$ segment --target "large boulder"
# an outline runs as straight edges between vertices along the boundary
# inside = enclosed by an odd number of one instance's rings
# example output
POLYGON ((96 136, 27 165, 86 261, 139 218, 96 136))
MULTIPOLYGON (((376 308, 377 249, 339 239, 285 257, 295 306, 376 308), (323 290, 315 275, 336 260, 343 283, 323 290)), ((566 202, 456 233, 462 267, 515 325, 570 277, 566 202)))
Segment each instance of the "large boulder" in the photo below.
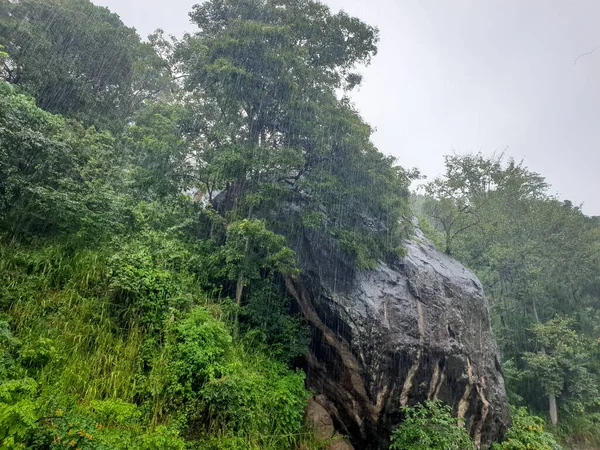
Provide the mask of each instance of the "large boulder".
POLYGON ((307 232, 297 233, 289 239, 299 258, 303 274, 285 279, 286 288, 311 326, 312 337, 310 351, 305 361, 308 386, 322 399, 318 402, 326 409, 340 433, 350 437, 356 449, 386 449, 390 431, 400 420, 400 405, 409 405, 429 399, 439 399, 451 406, 479 447, 486 449, 493 440, 501 438, 509 422, 507 403, 498 351, 491 328, 489 307, 480 282, 476 276, 455 260, 434 248, 417 230, 416 238, 405 243, 407 256, 388 263, 381 262, 372 270, 357 270, 331 239, 322 234, 307 232))

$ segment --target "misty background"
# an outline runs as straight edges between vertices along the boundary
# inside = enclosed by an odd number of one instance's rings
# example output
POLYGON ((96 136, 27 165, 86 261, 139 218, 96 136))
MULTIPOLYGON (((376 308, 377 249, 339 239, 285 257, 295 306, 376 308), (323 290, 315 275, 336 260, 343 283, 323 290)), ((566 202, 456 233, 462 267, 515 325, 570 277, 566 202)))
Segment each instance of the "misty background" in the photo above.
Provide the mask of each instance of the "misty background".
MULTIPOLYGON (((334 11, 341 9, 380 29, 379 52, 368 68, 361 70, 364 76, 363 85, 352 96, 360 113, 377 130, 372 138, 381 151, 395 156, 405 168, 418 167, 430 180, 443 171, 443 154, 481 151, 486 155, 503 152, 543 175, 552 186, 551 192, 582 206, 587 215, 600 215, 600 177, 596 174, 600 167, 600 50, 600 32, 598 26, 600 3, 595 0, 561 1, 523 0, 452 0, 374 0, 368 4, 361 0, 326 0, 334 11)), ((179 38, 185 31, 194 32, 194 27, 189 22, 188 13, 197 0, 92 0, 96 4, 106 6, 121 17, 126 25, 135 27, 144 38, 158 27, 179 38)))

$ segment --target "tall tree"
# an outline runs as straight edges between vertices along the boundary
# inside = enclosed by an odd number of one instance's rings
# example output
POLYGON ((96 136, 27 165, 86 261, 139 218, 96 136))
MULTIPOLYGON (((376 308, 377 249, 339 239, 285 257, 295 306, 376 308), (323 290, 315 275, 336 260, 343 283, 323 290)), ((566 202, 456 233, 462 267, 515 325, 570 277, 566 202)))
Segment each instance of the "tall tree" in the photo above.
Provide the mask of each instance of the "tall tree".
POLYGON ((543 196, 548 186, 542 177, 530 171, 520 163, 510 159, 505 163, 503 154, 487 158, 480 154, 448 155, 444 157, 446 171, 444 175, 427 184, 425 190, 427 197, 424 207, 426 212, 443 232, 446 253, 452 253, 454 239, 461 235, 467 234, 469 229, 481 223, 483 214, 490 216, 489 206, 496 202, 495 197, 502 196, 502 202, 506 203, 510 202, 514 203, 525 199, 538 198, 543 196))
POLYGON ((301 196, 306 210, 319 223, 327 222, 334 233, 351 247, 356 243, 357 229, 373 234, 365 225, 369 217, 382 222, 380 245, 365 242, 353 250, 358 259, 372 262, 384 247, 388 249, 398 245, 397 233, 402 215, 405 211, 409 174, 396 166, 394 160, 379 153, 370 141, 371 128, 365 124, 346 98, 339 98, 339 94, 360 84, 360 76, 353 71, 356 65, 368 63, 376 51, 377 30, 342 12, 334 14, 322 3, 300 0, 212 0, 196 6, 190 16, 199 29, 194 35, 188 35, 176 46, 175 55, 184 77, 184 85, 190 94, 187 98, 198 112, 188 122, 198 175, 210 196, 216 189, 227 191, 227 208, 244 217, 259 213, 257 209, 276 198, 295 196, 297 202, 301 196))
POLYGON ((19 93, 16 87, 0 80, 0 231, 12 235, 40 235, 86 229, 90 232, 87 238, 96 237, 122 220, 116 188, 122 187, 126 166, 119 153, 115 151, 115 139, 107 132, 100 133, 92 128, 85 129, 81 125, 37 108, 32 97, 19 93))
POLYGON ((20 85, 36 98, 38 105, 45 110, 81 120, 88 125, 93 124, 103 128, 122 129, 131 115, 145 99, 155 96, 168 85, 168 74, 164 62, 155 52, 150 44, 142 42, 134 29, 125 26, 117 15, 105 8, 93 5, 89 0, 0 0, 0 42, 10 57, 1 62, 3 76, 7 81, 20 85))
POLYGON ((539 347, 537 352, 527 352, 523 354, 526 368, 525 373, 540 383, 549 400, 549 414, 553 425, 558 424, 558 415, 556 398, 564 394, 584 403, 588 403, 596 398, 598 394, 598 378, 590 371, 593 343, 583 335, 577 333, 573 328, 574 322, 567 318, 557 317, 545 323, 537 323, 531 328, 539 347))

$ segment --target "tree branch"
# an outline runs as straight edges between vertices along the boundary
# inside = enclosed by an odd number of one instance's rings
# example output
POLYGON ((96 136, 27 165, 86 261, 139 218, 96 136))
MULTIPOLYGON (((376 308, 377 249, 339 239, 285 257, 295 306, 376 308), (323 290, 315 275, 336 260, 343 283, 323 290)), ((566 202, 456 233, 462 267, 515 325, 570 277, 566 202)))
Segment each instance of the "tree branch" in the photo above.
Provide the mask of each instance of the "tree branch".
POLYGON ((575 66, 578 60, 578 59, 584 56, 590 55, 595 52, 595 51, 598 47, 597 45, 592 51, 585 53, 582 54, 577 57, 574 61, 574 64, 575 66))

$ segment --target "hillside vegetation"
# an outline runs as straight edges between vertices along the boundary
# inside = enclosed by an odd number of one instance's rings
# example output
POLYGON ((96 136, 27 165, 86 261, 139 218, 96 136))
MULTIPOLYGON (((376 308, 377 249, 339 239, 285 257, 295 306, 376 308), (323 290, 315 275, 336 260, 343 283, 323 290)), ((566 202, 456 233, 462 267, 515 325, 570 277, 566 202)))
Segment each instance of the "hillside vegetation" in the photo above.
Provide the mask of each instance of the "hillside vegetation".
MULTIPOLYGON (((308 349, 308 329, 282 288, 282 277, 299 274, 296 257, 285 237, 274 231, 315 229, 330 236, 356 267, 366 269, 403 253, 402 240, 411 235, 413 209, 431 240, 478 272, 492 301, 494 326, 505 357, 504 371, 512 401, 556 422, 552 430, 565 441, 591 445, 600 441, 600 327, 600 223, 572 204, 549 196, 543 178, 519 164, 473 155, 447 157, 447 175, 431 183, 410 209, 409 186, 419 173, 404 169, 370 143, 371 131, 347 96, 362 80, 355 68, 366 65, 376 53, 378 30, 343 12, 334 13, 321 3, 301 0, 210 0, 194 7, 190 16, 197 30, 176 41, 158 30, 145 42, 115 14, 86 0, 0 0, 0 235, 0 448, 273 450, 325 448, 303 422, 308 393, 298 362, 308 349), (302 204, 295 221, 290 221, 290 206, 302 204)), ((392 448, 424 448, 419 434, 428 429, 431 446, 468 438, 443 405, 433 403, 403 410, 405 421, 392 435, 392 448)), ((513 425, 501 449, 559 448, 541 420, 515 408, 513 425)))
POLYGON ((282 205, 301 197, 305 206, 297 226, 326 229, 359 265, 366 266, 402 247, 409 175, 369 142, 370 130, 346 98, 338 95, 361 82, 352 66, 368 61, 375 50, 378 31, 343 13, 333 14, 322 4, 302 2, 209 2, 195 7, 191 15, 199 31, 174 43, 158 32, 146 44, 114 14, 85 0, 0 2, 1 81, 0 96, 0 436, 3 448, 156 449, 263 449, 318 448, 310 430, 304 427, 304 409, 310 393, 304 387, 305 376, 292 362, 307 351, 307 329, 292 309, 275 276, 297 274, 295 256, 283 237, 270 231, 283 216, 282 205), (365 217, 374 217, 388 226, 379 231, 364 228, 365 217), (223 198, 217 212, 211 205, 219 192, 223 198))

